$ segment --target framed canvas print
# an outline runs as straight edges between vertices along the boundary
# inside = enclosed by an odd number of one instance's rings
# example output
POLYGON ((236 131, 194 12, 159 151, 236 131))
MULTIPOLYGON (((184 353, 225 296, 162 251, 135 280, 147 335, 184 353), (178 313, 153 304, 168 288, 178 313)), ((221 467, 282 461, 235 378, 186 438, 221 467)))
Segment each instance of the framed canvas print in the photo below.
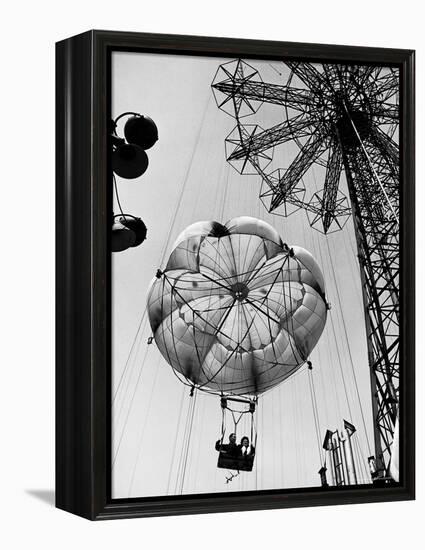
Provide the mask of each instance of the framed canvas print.
POLYGON ((57 507, 90 519, 100 519, 414 499, 414 52, 402 50, 98 31, 91 31, 57 43, 57 507))

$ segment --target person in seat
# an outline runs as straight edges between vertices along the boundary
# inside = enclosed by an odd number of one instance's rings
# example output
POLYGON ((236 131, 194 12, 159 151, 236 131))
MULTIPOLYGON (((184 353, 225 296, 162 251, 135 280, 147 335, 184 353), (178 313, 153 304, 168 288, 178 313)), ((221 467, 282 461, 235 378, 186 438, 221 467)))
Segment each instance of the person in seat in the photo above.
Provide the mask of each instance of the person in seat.
POLYGON ((225 454, 229 456, 234 457, 240 456, 240 447, 236 443, 236 434, 232 432, 229 436, 229 444, 222 444, 220 440, 216 441, 215 445, 215 449, 221 453, 225 454))
POLYGON ((254 446, 250 444, 249 439, 246 435, 240 439, 242 440, 241 441, 239 446, 239 455, 245 458, 253 457, 255 453, 255 448, 254 446))

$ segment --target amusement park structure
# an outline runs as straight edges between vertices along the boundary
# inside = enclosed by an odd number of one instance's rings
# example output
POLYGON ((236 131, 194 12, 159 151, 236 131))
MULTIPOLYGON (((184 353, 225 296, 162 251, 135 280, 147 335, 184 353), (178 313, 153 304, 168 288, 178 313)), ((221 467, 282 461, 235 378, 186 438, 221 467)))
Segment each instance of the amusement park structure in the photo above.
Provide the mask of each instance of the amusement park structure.
MULTIPOLYGON (((258 174, 261 178, 260 198, 269 212, 286 216, 301 208, 306 210, 311 226, 326 234, 343 228, 350 214, 353 218, 363 297, 372 392, 375 455, 369 457, 372 479, 378 481, 389 479, 393 441, 398 424, 399 376, 399 154, 398 138, 399 118, 399 73, 391 67, 327 64, 314 64, 306 62, 285 61, 288 77, 284 85, 263 82, 257 70, 240 59, 220 65, 212 84, 217 106, 235 118, 236 126, 226 140, 226 159, 242 174, 258 174), (278 124, 266 129, 245 121, 264 104, 280 113, 278 124), (306 198, 307 192, 302 179, 313 165, 322 167, 324 182, 323 189, 306 198), (275 147, 285 145, 297 151, 288 167, 268 170, 275 147), (347 186, 349 201, 340 188, 347 186)), ((326 443, 332 445, 331 432, 326 443)))

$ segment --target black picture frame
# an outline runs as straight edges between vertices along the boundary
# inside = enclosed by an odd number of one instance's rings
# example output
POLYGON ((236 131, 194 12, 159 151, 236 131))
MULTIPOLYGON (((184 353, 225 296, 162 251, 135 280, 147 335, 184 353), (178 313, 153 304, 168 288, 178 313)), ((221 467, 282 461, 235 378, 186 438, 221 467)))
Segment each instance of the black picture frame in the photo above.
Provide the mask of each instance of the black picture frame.
POLYGON ((415 499, 414 297, 414 167, 415 151, 414 84, 414 51, 408 50, 279 42, 221 38, 101 31, 93 30, 56 43, 56 231, 56 297, 56 507, 92 520, 247 510, 404 500, 415 499), (277 60, 284 57, 301 60, 395 65, 399 67, 401 78, 401 235, 401 353, 402 377, 400 403, 401 411, 400 484, 392 487, 367 486, 258 491, 252 492, 111 500, 110 495, 110 340, 111 320, 110 291, 111 285, 109 235, 111 203, 110 182, 108 174, 107 132, 110 104, 110 52, 119 50, 144 52, 277 60))

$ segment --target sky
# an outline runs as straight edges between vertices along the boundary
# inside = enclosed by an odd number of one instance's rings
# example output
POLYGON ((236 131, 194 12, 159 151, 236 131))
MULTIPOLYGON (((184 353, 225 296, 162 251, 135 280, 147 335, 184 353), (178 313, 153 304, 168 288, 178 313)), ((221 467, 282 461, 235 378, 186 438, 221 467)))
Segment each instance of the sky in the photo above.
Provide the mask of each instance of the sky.
MULTIPOLYGON (((242 176, 226 162, 224 141, 235 125, 235 120, 217 108, 210 86, 218 67, 230 59, 115 52, 112 57, 112 114, 114 118, 124 111, 134 111, 152 117, 159 129, 159 141, 149 152, 149 169, 137 180, 117 179, 121 203, 125 212, 142 217, 148 229, 147 240, 139 247, 112 255, 112 308, 113 448, 112 497, 119 498, 320 486, 318 473, 323 457, 319 449, 327 429, 341 429, 344 418, 356 426, 354 445, 359 460, 358 473, 361 482, 369 482, 366 470, 367 457, 373 453, 373 425, 365 327, 355 238, 351 217, 343 230, 326 236, 311 228, 305 212, 300 210, 287 218, 268 213, 258 198, 260 187, 259 175, 242 176), (324 331, 311 356, 313 370, 310 374, 305 366, 284 382, 261 396, 256 413, 257 449, 253 473, 242 473, 227 484, 228 471, 216 468, 217 456, 213 443, 221 436, 220 398, 198 391, 191 398, 188 389, 178 380, 154 344, 146 344, 151 334, 146 312, 147 289, 158 268, 164 268, 175 238, 190 224, 202 220, 226 221, 240 215, 254 216, 272 224, 286 243, 303 247, 313 254, 324 274, 327 299, 331 306, 324 331), (319 430, 315 427, 310 375, 316 393, 319 430)), ((290 72, 282 63, 254 60, 250 62, 267 82, 284 85, 290 72)), ((263 105, 251 121, 267 128, 284 120, 284 109, 263 105)), ((286 168, 297 152, 297 145, 276 149, 270 169, 286 168)), ((309 195, 323 187, 324 168, 315 166, 303 179, 309 195)), ((238 437, 250 432, 247 421, 238 431, 238 437)), ((340 190, 346 193, 346 184, 343 177, 340 190)))

